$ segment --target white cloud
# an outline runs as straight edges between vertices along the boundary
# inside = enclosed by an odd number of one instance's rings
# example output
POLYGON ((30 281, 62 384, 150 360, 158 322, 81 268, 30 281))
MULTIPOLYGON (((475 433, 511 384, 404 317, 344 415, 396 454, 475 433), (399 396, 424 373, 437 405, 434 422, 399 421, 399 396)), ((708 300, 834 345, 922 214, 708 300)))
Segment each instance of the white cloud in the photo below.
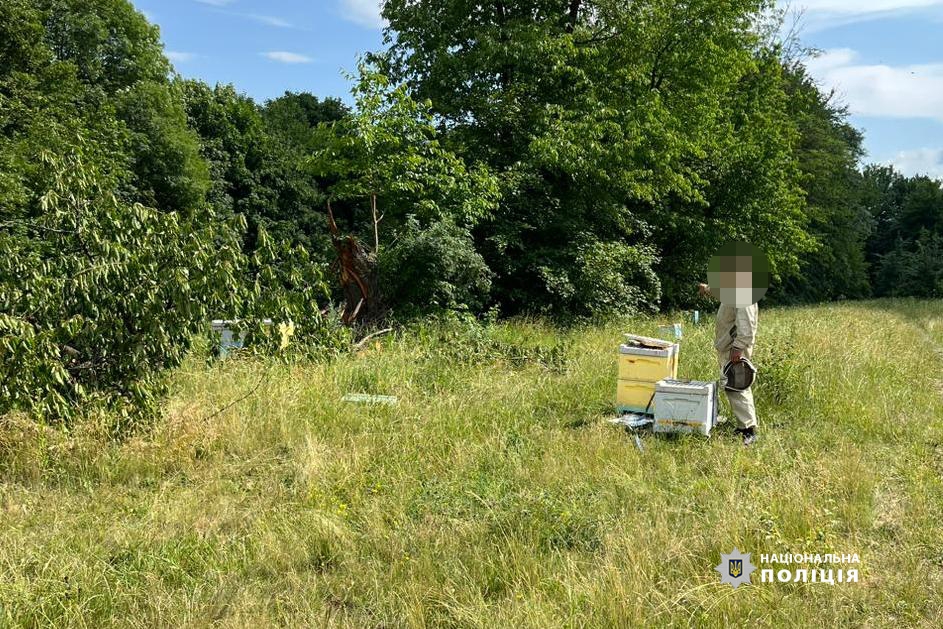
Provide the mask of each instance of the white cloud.
POLYGON ((857 54, 850 49, 835 49, 809 61, 807 65, 811 73, 825 89, 835 89, 842 101, 848 105, 851 113, 859 115, 901 118, 925 118, 943 121, 943 63, 892 66, 881 64, 856 64, 857 54))
POLYGON ((233 10, 226 7, 235 4, 236 0, 196 0, 194 1, 214 7, 220 13, 245 19, 249 19, 265 25, 281 28, 287 28, 303 30, 310 30, 308 29, 299 27, 285 19, 275 16, 265 14, 244 12, 233 10))
POLYGON ((889 17, 901 14, 918 12, 943 6, 943 0, 778 0, 779 7, 788 9, 801 15, 802 32, 807 34, 840 26, 889 17))
POLYGON ((381 16, 381 0, 341 0, 343 15, 346 19, 368 28, 379 29, 385 27, 385 22, 381 16))
POLYGON ((184 63, 195 59, 197 55, 193 53, 188 52, 174 51, 165 51, 165 56, 171 61, 175 63, 184 63))
POLYGON ((245 16, 258 22, 272 26, 283 28, 294 28, 293 24, 283 19, 273 16, 253 14, 248 14, 245 16))
POLYGON ((887 162, 906 175, 927 175, 933 178, 943 179, 943 148, 919 148, 899 151, 895 157, 887 162))
POLYGON ((815 57, 807 60, 806 65, 809 70, 815 75, 844 66, 850 65, 858 56, 855 50, 848 48, 837 48, 830 49, 815 57))
POLYGON ((314 60, 306 55, 283 51, 272 51, 270 52, 260 53, 265 57, 271 60, 289 64, 295 64, 310 63, 314 60))

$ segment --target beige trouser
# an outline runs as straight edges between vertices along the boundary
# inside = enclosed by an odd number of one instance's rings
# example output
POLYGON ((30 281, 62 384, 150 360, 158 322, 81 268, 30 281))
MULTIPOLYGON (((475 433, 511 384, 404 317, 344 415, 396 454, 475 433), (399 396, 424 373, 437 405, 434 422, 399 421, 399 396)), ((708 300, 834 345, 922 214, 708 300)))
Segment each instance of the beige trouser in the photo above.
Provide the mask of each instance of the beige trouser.
MULTIPOLYGON (((720 380, 719 385, 725 392, 731 408, 740 428, 749 428, 757 425, 757 420, 752 390, 748 389, 744 391, 733 391, 725 388, 726 380, 723 374, 723 368, 729 360, 730 350, 717 352, 718 361, 720 372, 720 380)), ((752 358, 753 346, 743 349, 743 356, 748 359, 752 358)))

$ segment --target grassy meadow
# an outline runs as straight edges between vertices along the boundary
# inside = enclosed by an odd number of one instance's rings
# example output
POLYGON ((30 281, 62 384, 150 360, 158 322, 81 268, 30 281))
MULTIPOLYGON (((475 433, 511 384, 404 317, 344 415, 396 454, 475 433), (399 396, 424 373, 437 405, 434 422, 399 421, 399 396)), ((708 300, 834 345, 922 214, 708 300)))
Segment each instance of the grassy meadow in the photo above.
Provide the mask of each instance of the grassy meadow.
MULTIPOLYGON (((356 353, 318 364, 288 365, 239 357, 211 364, 196 356, 175 374, 162 420, 121 442, 108 439, 103 418, 90 418, 67 433, 16 415, 0 418, 0 625, 87 627, 321 626, 328 627, 473 627, 802 626, 937 627, 943 616, 943 302, 878 301, 762 310, 756 355, 759 442, 743 449, 728 423, 708 439, 643 437, 643 453, 625 431, 607 423, 614 401, 617 344, 623 331, 657 336, 657 325, 675 320, 668 316, 562 330, 531 320, 483 326, 427 324, 377 340, 356 353), (860 583, 760 583, 760 572, 737 590, 721 582, 713 567, 736 545, 761 568, 760 553, 858 553, 860 583), (362 406, 340 401, 349 391, 396 395, 396 406, 362 406), (216 413, 262 382, 254 394, 216 413)), ((711 319, 685 325, 680 377, 714 379, 711 319)))

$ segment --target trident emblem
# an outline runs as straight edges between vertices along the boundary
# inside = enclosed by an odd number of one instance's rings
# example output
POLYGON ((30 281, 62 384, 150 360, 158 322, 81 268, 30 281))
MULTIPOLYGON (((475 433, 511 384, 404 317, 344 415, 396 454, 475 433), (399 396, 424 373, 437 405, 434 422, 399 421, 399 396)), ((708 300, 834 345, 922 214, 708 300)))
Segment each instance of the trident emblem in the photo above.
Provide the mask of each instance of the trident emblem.
POLYGON ((750 553, 742 553, 735 547, 732 552, 728 554, 721 554, 721 558, 720 563, 713 568, 720 574, 722 583, 728 583, 735 588, 743 584, 750 584, 750 574, 757 569, 750 561, 750 553))

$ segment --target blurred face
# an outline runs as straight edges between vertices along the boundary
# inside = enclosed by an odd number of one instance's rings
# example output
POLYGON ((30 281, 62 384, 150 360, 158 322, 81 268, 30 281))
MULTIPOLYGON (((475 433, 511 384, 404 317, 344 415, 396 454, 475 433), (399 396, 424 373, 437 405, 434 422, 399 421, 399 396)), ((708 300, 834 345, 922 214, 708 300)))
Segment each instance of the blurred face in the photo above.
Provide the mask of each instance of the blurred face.
POLYGON ((724 245, 708 263, 708 281, 712 294, 716 295, 722 303, 739 307, 745 307, 758 302, 767 292, 769 281, 769 267, 765 254, 759 248, 744 242, 732 242, 724 245))

